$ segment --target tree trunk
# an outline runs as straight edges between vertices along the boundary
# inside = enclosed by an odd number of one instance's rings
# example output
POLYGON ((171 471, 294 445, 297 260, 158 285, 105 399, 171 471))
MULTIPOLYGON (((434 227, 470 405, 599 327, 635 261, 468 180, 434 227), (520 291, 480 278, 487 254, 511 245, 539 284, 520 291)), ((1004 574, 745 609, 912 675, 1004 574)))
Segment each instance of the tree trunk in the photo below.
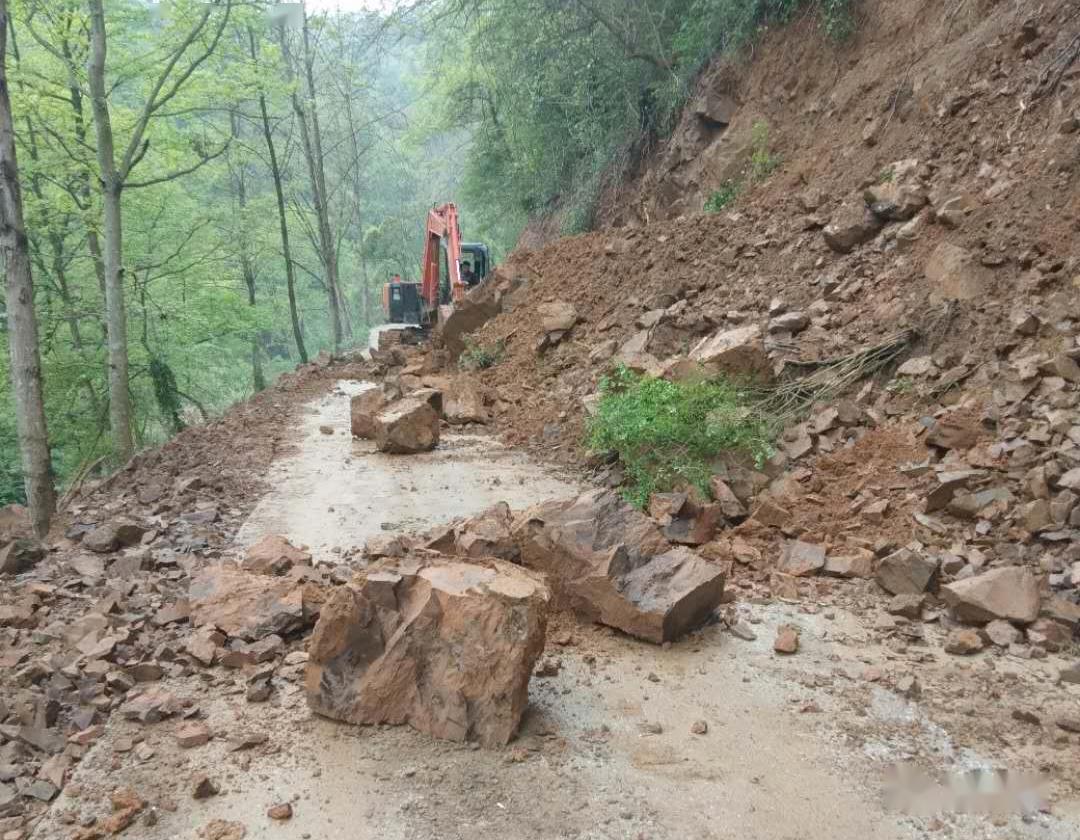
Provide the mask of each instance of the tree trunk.
POLYGON ((34 531, 41 537, 45 537, 55 506, 55 490, 53 484, 43 398, 42 379, 28 242, 24 224, 17 166, 14 130, 6 72, 6 54, 8 19, 7 0, 0 0, 0 257, 5 273, 11 376, 16 405, 16 419, 25 488, 34 531))
POLYGON ((351 98, 346 90, 344 100, 353 164, 353 185, 354 209, 357 232, 357 250, 360 267, 360 308, 365 327, 369 328, 373 325, 371 321, 369 279, 364 244, 363 211, 361 192, 360 156, 351 98))
MULTIPOLYGON (((264 139, 267 146, 271 173, 277 205, 283 258, 285 263, 288 301, 294 340, 302 363, 308 363, 308 358, 298 312, 295 289, 295 268, 292 260, 285 201, 280 168, 273 139, 265 94, 260 89, 259 98, 260 113, 264 139)), ((250 53, 253 62, 257 60, 257 53, 254 32, 250 27, 248 30, 250 53)))
MULTIPOLYGON (((303 23, 304 75, 306 88, 305 93, 311 107, 311 123, 299 92, 294 88, 291 99, 300 129, 303 150, 308 168, 318 229, 320 259, 326 273, 326 287, 334 353, 340 351, 342 339, 337 258, 329 217, 321 141, 315 97, 309 34, 306 11, 304 11, 303 23)), ((283 26, 281 33, 281 41, 283 57, 289 80, 294 81, 294 75, 287 34, 283 26)))
POLYGON ((105 84, 106 34, 102 0, 89 0, 91 19, 91 52, 88 64, 88 76, 97 140, 97 152, 102 188, 104 224, 103 261, 105 277, 106 319, 108 334, 108 372, 110 407, 110 424, 116 457, 123 462, 129 460, 134 453, 131 422, 131 402, 129 393, 127 332, 122 265, 122 220, 121 199, 123 184, 115 163, 114 142, 105 84))
MULTIPOLYGON (((256 305, 256 275, 252 258, 247 228, 246 211, 247 204, 246 191, 246 165, 242 158, 237 163, 235 178, 240 219, 238 248, 242 276, 247 290, 249 306, 254 309, 256 305)), ((259 332, 255 331, 251 339, 252 378, 254 391, 258 393, 266 388, 266 384, 262 364, 259 332)), ((240 125, 235 111, 230 116, 231 131, 234 139, 240 138, 240 125)))

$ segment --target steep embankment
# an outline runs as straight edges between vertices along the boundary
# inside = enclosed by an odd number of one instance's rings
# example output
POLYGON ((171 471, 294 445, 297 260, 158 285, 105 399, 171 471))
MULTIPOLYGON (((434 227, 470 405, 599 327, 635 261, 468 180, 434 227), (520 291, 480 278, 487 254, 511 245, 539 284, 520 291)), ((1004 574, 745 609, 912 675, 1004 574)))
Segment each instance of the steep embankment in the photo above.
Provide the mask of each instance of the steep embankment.
MULTIPOLYGON (((673 139, 646 161, 637 176, 607 197, 603 230, 514 253, 487 292, 503 309, 474 336, 481 345, 505 347, 502 362, 480 373, 506 435, 561 460, 588 464, 582 429, 601 377, 614 361, 673 376, 703 339, 736 331, 745 350, 766 360, 778 382, 799 381, 817 367, 900 337, 903 352, 885 368, 825 397, 784 433, 777 455, 762 473, 722 472, 750 516, 702 550, 733 565, 737 585, 747 593, 846 603, 873 614, 874 630, 903 658, 926 662, 988 648, 993 657, 964 695, 996 699, 957 703, 948 683, 956 658, 919 673, 925 702, 945 719, 968 713, 971 738, 1051 749, 1075 742, 1054 712, 1026 715, 1031 696, 1005 687, 996 668, 1025 670, 1040 685, 1038 706, 1075 708, 1077 672, 1075 642, 1080 620, 1080 250, 1080 15, 1074 3, 891 3, 869 0, 856 41, 838 48, 823 42, 809 21, 766 35, 749 65, 711 67, 673 139), (740 181, 740 197, 716 214, 695 212, 729 178, 740 181), (794 538, 825 551, 796 561, 784 547, 794 538), (773 171, 757 181, 744 175, 754 151, 773 171), (969 595, 995 603, 983 611, 962 603, 969 595), (565 332, 567 306, 572 307, 578 320, 565 332), (985 626, 972 632, 957 617, 985 626), (856 579, 838 590, 835 577, 856 579)), ((617 483, 618 468, 596 466, 597 481, 617 483)))

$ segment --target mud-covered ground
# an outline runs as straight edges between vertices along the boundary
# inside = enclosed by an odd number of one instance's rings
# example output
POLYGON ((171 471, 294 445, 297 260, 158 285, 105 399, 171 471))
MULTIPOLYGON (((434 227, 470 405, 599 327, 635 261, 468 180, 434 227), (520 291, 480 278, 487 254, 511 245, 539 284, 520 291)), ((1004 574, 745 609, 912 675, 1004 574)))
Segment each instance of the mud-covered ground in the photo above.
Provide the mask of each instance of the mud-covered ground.
MULTIPOLYGON (((997 799, 1001 812, 992 817, 906 816, 889 799, 890 769, 905 761, 945 774, 1028 766, 1031 756, 1004 738, 996 752, 969 743, 962 707, 951 718, 919 695, 983 691, 975 671, 1002 668, 997 684, 1010 687, 1001 701, 1021 703, 1061 665, 1054 658, 1008 666, 972 665, 901 649, 874 629, 876 612, 824 602, 753 599, 727 607, 743 618, 754 639, 737 638, 716 622, 669 647, 657 647, 559 615, 550 624, 543 671, 530 685, 531 703, 518 738, 502 751, 442 742, 404 728, 358 728, 317 718, 307 710, 302 687, 303 642, 291 644, 268 703, 246 703, 244 675, 218 667, 164 680, 162 687, 191 702, 183 716, 144 725, 115 714, 31 836, 38 839, 68 837, 91 818, 109 813, 109 792, 126 785, 149 803, 125 835, 153 840, 168 838, 644 838, 1025 837, 1061 840, 1079 836, 1080 802, 1051 776, 1044 800, 1018 795, 997 799), (214 734, 209 743, 185 750, 176 744, 185 716, 202 718, 214 734), (783 658, 772 651, 776 629, 786 623, 800 629, 800 652, 783 658), (193 799, 193 782, 204 773, 221 791, 208 799, 193 799), (267 809, 288 801, 294 812, 287 821, 270 820, 267 809)), ((265 491, 225 553, 271 531, 339 560, 372 533, 411 531, 506 500, 516 507, 573 491, 573 481, 502 447, 486 434, 451 435, 430 455, 388 459, 348 435, 348 394, 361 386, 353 381, 313 396, 266 476, 265 491)), ((1066 740, 1061 762, 1075 758, 1066 740)))

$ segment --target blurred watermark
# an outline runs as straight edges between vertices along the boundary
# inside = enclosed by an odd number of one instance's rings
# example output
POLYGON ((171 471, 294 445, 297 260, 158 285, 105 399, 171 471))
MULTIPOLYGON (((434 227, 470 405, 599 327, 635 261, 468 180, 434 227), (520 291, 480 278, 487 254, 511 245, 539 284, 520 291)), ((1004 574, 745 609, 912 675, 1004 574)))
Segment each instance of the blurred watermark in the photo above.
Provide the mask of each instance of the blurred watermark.
POLYGON ((891 809, 915 816, 926 816, 946 812, 969 814, 1031 814, 1048 810, 1049 780, 1043 775, 1011 772, 1000 769, 976 769, 932 777, 913 765, 900 764, 892 766, 886 786, 886 803, 891 809))

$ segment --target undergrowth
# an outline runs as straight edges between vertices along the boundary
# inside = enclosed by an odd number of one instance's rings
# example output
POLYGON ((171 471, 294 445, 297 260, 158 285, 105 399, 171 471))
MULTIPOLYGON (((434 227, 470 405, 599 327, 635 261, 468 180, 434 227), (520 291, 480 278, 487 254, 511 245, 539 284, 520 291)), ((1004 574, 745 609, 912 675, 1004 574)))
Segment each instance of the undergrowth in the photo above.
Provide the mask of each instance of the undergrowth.
POLYGON ((714 459, 726 451, 746 452, 759 463, 771 456, 774 425, 755 407, 750 391, 724 380, 689 382, 674 382, 636 374, 621 365, 600 381, 600 402, 587 430, 587 443, 593 450, 617 452, 626 473, 625 498, 640 508, 645 508, 651 495, 691 484, 708 497, 714 459))
POLYGON ((505 353, 505 347, 502 341, 489 346, 484 346, 469 338, 465 338, 465 348, 459 359, 459 368, 468 371, 475 371, 489 368, 500 362, 505 353))
POLYGON ((703 208, 705 212, 714 213, 720 212, 737 199, 740 191, 740 186, 735 180, 728 180, 723 184, 719 190, 714 191, 706 201, 703 208))

